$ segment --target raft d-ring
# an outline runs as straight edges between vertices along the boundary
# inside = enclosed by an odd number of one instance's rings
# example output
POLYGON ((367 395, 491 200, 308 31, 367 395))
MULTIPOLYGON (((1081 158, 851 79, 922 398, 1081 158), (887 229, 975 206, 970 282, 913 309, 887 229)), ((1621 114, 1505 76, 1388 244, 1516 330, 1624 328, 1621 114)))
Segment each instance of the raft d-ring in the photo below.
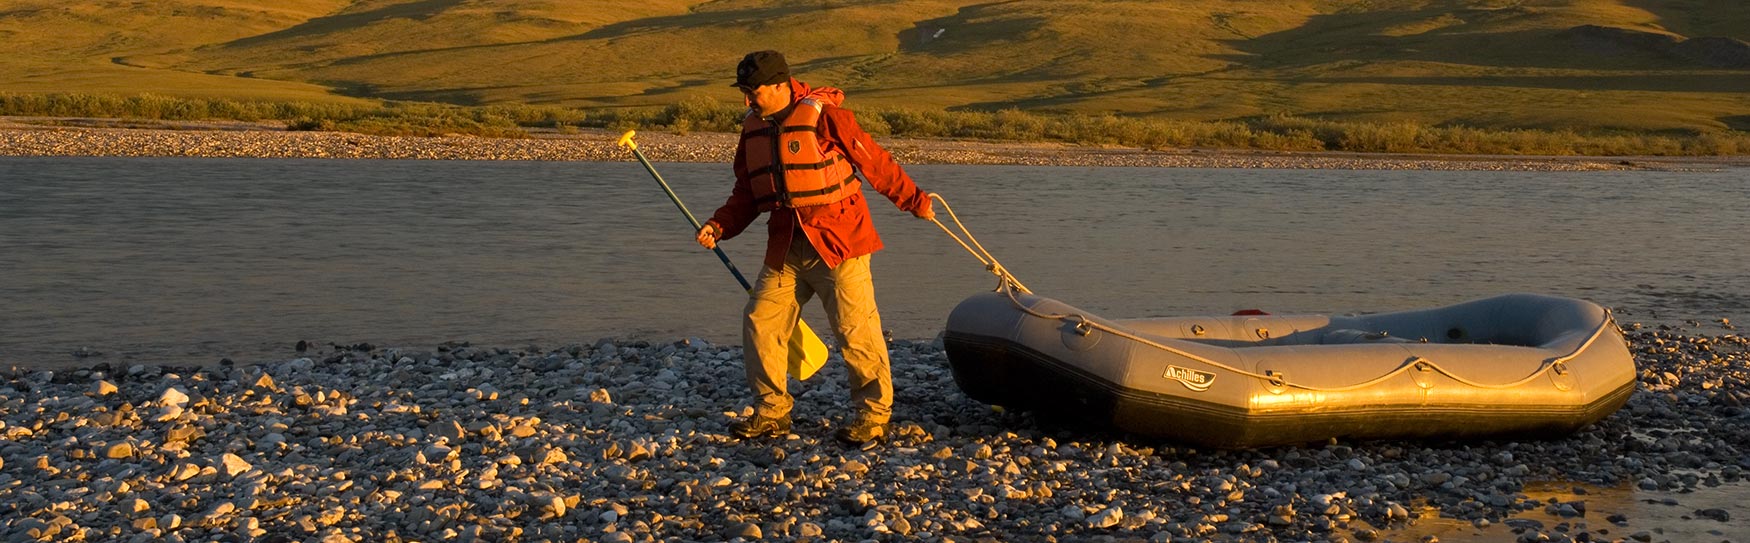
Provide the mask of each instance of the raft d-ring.
POLYGON ((1062 317, 1067 325, 1060 329, 1060 337, 1065 347, 1077 352, 1089 350, 1099 343, 1102 335, 1094 334, 1095 327, 1084 315, 1070 315, 1062 317))
POLYGON ((1561 391, 1568 391, 1578 387, 1578 382, 1577 377, 1573 372, 1569 371, 1565 362, 1556 362, 1551 365, 1550 378, 1555 388, 1561 391))
POLYGON ((1263 387, 1271 393, 1279 395, 1288 392, 1287 375, 1282 371, 1270 367, 1275 365, 1267 360, 1258 360, 1254 366, 1254 374, 1262 383, 1263 387))
POLYGON ((1431 362, 1421 357, 1415 357, 1412 361, 1413 367, 1416 371, 1410 373, 1412 380, 1421 388, 1425 390, 1430 389, 1434 386, 1434 369, 1431 362))
POLYGON ((1283 373, 1272 370, 1267 370, 1263 373, 1268 377, 1268 383, 1275 387, 1281 387, 1285 385, 1285 376, 1283 373))

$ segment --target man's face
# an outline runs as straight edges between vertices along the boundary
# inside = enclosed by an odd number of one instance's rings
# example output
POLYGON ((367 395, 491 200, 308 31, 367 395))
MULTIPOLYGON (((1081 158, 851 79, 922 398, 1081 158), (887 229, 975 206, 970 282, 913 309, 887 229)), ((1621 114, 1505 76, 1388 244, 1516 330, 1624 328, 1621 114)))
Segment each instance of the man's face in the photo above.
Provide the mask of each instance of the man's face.
POLYGON ((787 82, 782 82, 754 87, 740 87, 743 93, 754 107, 763 115, 769 115, 777 112, 788 106, 791 98, 787 82))

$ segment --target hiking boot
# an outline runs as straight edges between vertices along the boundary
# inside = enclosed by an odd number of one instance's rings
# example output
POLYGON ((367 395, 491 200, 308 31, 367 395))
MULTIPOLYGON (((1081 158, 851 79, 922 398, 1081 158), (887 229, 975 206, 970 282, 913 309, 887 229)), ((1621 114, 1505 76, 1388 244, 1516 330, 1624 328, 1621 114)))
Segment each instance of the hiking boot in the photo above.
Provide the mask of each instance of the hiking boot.
POLYGON ((875 422, 867 418, 859 416, 850 424, 837 430, 835 437, 846 444, 859 446, 885 439, 887 432, 887 422, 875 422))
POLYGON ((762 437, 780 437, 788 435, 791 429, 791 419, 787 417, 764 417, 756 415, 751 418, 736 421, 730 424, 729 430, 731 434, 741 439, 748 439, 762 437))

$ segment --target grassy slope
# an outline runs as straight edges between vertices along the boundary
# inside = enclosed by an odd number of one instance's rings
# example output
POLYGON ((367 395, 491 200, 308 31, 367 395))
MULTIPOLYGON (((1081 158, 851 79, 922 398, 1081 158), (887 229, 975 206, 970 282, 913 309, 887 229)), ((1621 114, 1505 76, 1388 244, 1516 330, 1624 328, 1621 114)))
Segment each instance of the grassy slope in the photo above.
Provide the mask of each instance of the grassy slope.
POLYGON ((242 0, 180 0, 68 2, 55 0, 0 0, 0 90, 27 92, 91 92, 124 93, 154 92, 199 97, 246 97, 275 100, 358 101, 333 94, 329 88, 301 82, 241 78, 131 66, 123 59, 129 55, 160 53, 242 38, 293 24, 343 4, 347 0, 280 0, 269 6, 242 0))
POLYGON ((1494 127, 1672 129, 1750 128, 1750 69, 1721 69, 1573 40, 1559 33, 1574 26, 1592 24, 1689 37, 1720 36, 1750 40, 1750 12, 1737 0, 1182 0, 1171 1, 1021 0, 998 2, 935 0, 655 0, 635 3, 597 0, 301 0, 275 3, 271 12, 232 0, 155 0, 147 10, 132 2, 81 3, 79 9, 44 0, 0 0, 0 90, 147 91, 226 96, 320 96, 322 84, 345 94, 474 104, 516 102, 593 106, 668 104, 698 93, 731 102, 740 98, 723 84, 742 52, 766 47, 784 49, 805 80, 844 87, 863 106, 1109 112, 1204 120, 1284 113, 1348 120, 1409 120, 1494 127))

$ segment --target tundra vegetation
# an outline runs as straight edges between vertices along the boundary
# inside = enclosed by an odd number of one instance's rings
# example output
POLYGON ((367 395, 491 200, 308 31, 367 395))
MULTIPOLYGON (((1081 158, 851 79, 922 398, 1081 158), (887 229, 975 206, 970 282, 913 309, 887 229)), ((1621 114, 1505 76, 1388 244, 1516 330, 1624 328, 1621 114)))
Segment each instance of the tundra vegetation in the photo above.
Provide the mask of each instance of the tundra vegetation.
POLYGON ((742 100, 723 82, 742 52, 768 47, 783 49, 805 81, 844 88, 870 131, 898 137, 1049 141, 1156 148, 1201 147, 1343 151, 1538 154, 1744 154, 1750 143, 1750 13, 1734 0, 1399 0, 1175 1, 1020 0, 1000 3, 941 0, 753 0, 617 2, 590 0, 436 2, 412 0, 294 0, 268 7, 240 0, 168 0, 143 4, 13 0, 0 13, 0 97, 6 115, 271 120, 296 128, 405 135, 458 133, 517 137, 533 128, 644 127, 685 132, 731 130, 742 100))

